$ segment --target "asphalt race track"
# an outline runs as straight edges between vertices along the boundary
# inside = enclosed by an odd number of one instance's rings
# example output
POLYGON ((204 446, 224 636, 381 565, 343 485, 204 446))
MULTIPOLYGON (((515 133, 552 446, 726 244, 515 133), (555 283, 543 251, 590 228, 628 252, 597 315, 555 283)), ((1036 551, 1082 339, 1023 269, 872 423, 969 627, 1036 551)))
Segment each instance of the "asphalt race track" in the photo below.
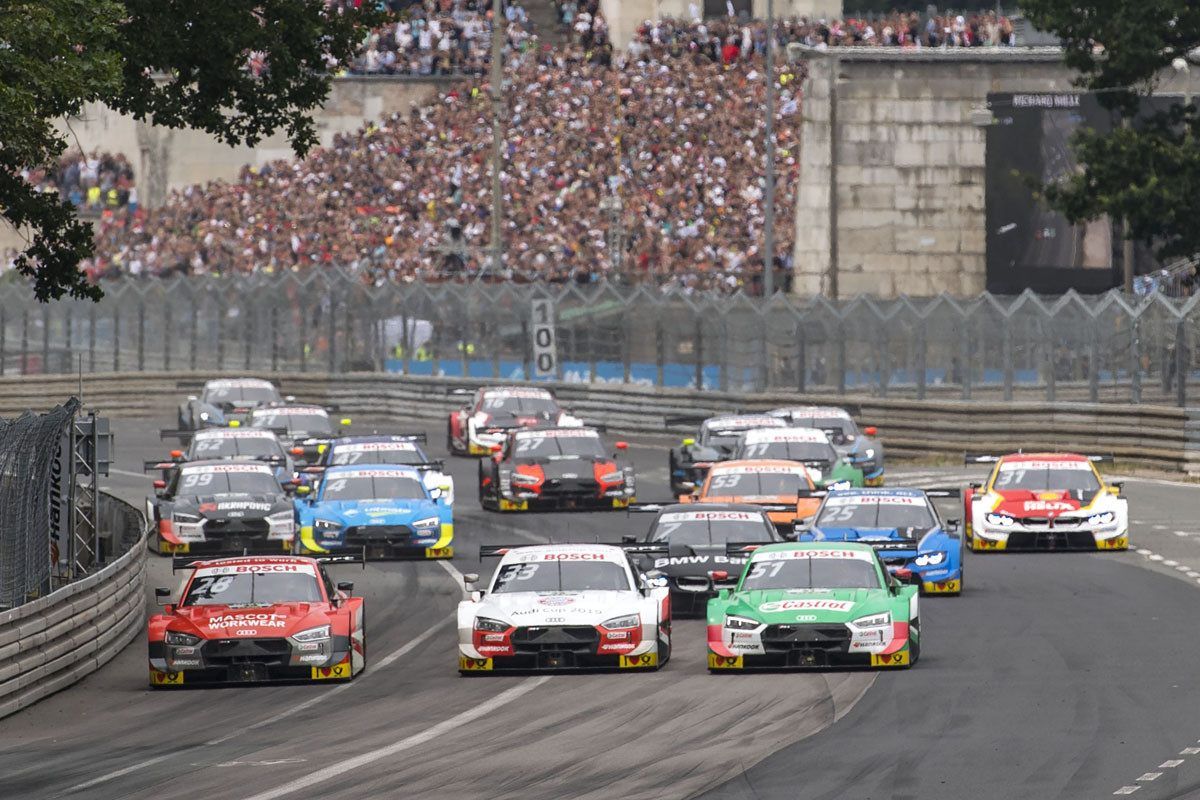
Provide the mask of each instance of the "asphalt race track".
MULTIPOLYGON (((1135 553, 968 556, 963 597, 922 599, 923 659, 913 670, 882 674, 858 671, 710 676, 705 668, 703 622, 676 620, 672 662, 659 673, 459 678, 452 613, 462 591, 455 572, 479 571, 477 544, 606 539, 645 529, 648 517, 610 513, 502 515, 482 512, 475 501, 475 461, 448 460, 456 482, 456 557, 452 564, 399 562, 334 567, 334 579, 354 580, 367 605, 368 669, 353 683, 149 691, 143 637, 86 680, 0 723, 0 797, 9 798, 649 798, 817 799, 958 798, 1200 798, 1200 638, 1196 635, 1200 596, 1200 494, 1195 487, 1149 479, 1128 481, 1135 553)), ((171 419, 114 421, 120 468, 105 483, 110 490, 140 505, 150 484, 138 468, 169 449, 156 435, 171 419)), ((629 452, 639 469, 639 500, 666 499, 666 446, 635 444, 629 452)), ((967 472, 891 465, 889 486, 961 484, 967 472)), ((155 586, 176 586, 167 560, 150 555, 147 608, 155 586)), ((432 452, 443 452, 444 427, 429 426, 432 452)), ((413 427, 355 421, 356 432, 413 427)))

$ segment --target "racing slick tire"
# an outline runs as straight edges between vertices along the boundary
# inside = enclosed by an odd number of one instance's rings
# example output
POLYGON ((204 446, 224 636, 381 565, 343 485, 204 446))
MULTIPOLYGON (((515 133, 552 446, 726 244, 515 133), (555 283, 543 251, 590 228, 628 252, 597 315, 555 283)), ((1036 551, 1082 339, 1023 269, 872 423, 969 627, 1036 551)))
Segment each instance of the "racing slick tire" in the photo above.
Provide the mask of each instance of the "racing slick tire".
POLYGON ((488 511, 495 511, 499 509, 499 504, 494 494, 491 490, 484 486, 484 463, 480 462, 478 469, 478 478, 477 482, 478 490, 478 498, 481 509, 488 511))
POLYGON ((447 433, 446 444, 448 453, 452 456, 463 456, 467 453, 457 447, 454 440, 451 429, 451 423, 447 422, 447 433))
POLYGON ((656 671, 663 669, 669 661, 671 656, 671 647, 669 635, 664 637, 663 633, 660 628, 658 640, 658 664, 656 671))
POLYGON ((919 619, 915 619, 910 622, 910 628, 916 631, 917 636, 910 638, 910 656, 908 665, 904 666, 903 669, 910 669, 917 664, 920 658, 921 649, 920 638, 920 626, 919 619))

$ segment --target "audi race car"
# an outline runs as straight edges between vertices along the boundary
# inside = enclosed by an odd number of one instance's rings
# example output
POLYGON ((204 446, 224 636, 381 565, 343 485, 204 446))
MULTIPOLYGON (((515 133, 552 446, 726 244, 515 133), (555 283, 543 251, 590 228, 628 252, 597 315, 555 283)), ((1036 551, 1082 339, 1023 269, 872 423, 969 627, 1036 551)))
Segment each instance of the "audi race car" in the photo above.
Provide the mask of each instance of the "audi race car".
POLYGON ((535 509, 620 509, 628 506, 635 497, 635 479, 633 467, 618 456, 628 447, 624 442, 616 442, 617 453, 610 456, 604 449, 598 432, 590 428, 567 427, 520 430, 512 432, 490 459, 481 460, 479 466, 479 500, 484 509, 502 511, 523 511, 535 509))
POLYGON ((837 666, 908 667, 918 662, 921 644, 917 587, 894 581, 872 547, 864 544, 811 542, 758 545, 730 544, 730 552, 751 552, 736 588, 723 590, 707 605, 708 667, 711 672, 759 668, 820 668, 837 666))
POLYGON ((864 486, 864 478, 862 470, 849 464, 832 446, 825 432, 819 429, 805 427, 753 429, 744 433, 732 457, 737 460, 766 459, 793 461, 803 464, 816 487, 836 489, 864 486))
POLYGON ((297 490, 302 496, 295 501, 295 509, 300 528, 297 552, 320 554, 346 550, 361 551, 364 547, 367 558, 452 558, 453 520, 451 507, 443 498, 447 488, 428 488, 421 471, 413 467, 387 464, 334 466, 326 469, 315 489, 304 485, 297 490))
POLYGON ((926 594, 960 594, 963 587, 964 543, 957 530, 957 521, 943 522, 929 496, 959 497, 958 490, 933 490, 872 488, 832 491, 826 496, 811 527, 798 530, 799 541, 852 542, 866 543, 876 549, 891 574, 902 582, 916 585, 926 594))
MULTIPOLYGON (((658 511, 647 533, 641 540, 643 544, 664 547, 666 552, 635 555, 635 564, 649 579, 665 578, 670 589, 673 614, 703 614, 708 600, 720 589, 734 586, 746 559, 744 555, 728 555, 726 545, 730 542, 762 541, 769 542, 783 541, 766 512, 757 506, 728 504, 703 506, 676 504, 664 506, 641 506, 636 511, 658 511)), ((622 541, 632 544, 639 541, 637 536, 624 536, 622 541)))
POLYGON ((243 420, 254 409, 264 405, 281 402, 279 392, 271 382, 257 379, 221 379, 206 382, 199 396, 189 396, 178 408, 178 427, 182 430, 193 430, 211 427, 224 427, 234 420, 243 420))
MULTIPOLYGON (((334 424, 327 409, 319 406, 287 404, 255 409, 249 417, 250 427, 274 430, 292 453, 306 462, 315 461, 330 441, 338 435, 334 429, 334 424)), ((351 424, 350 418, 342 418, 339 423, 342 429, 351 424)))
POLYGON ((852 466, 863 471, 865 486, 882 486, 884 482, 884 450, 882 444, 877 438, 877 428, 870 426, 860 429, 848 412, 838 407, 820 406, 800 406, 774 409, 767 414, 785 420, 787 425, 794 427, 809 427, 824 430, 837 453, 852 466))
MULTIPOLYGON (((354 584, 347 582, 332 583, 323 566, 313 559, 287 556, 212 559, 190 562, 191 572, 183 584, 177 604, 168 604, 148 621, 149 684, 155 688, 217 683, 238 683, 289 680, 349 680, 366 668, 363 598, 350 596, 354 584)), ((155 589, 160 602, 170 599, 170 589, 155 589)))
POLYGON ((266 430, 249 428, 210 428, 194 431, 160 431, 162 438, 181 438, 189 440, 185 448, 171 451, 167 460, 155 462, 145 462, 145 468, 159 470, 166 473, 184 463, 200 460, 227 460, 258 461, 271 465, 275 470, 277 479, 282 483, 287 483, 295 477, 295 465, 291 453, 285 451, 274 433, 266 430))
POLYGON ((1122 484, 1107 484, 1094 467, 1094 462, 1111 460, 1111 456, 1092 456, 1063 453, 1018 453, 1005 455, 966 454, 968 464, 995 463, 986 482, 973 484, 964 493, 965 532, 967 544, 973 551, 1019 550, 1126 550, 1129 546, 1129 524, 1127 500, 1121 496, 1122 484))
MULTIPOLYGON (((671 614, 669 588, 643 579, 622 547, 603 544, 559 544, 534 546, 482 546, 480 555, 502 557, 486 591, 475 591, 458 606, 459 669, 462 674, 503 670, 553 670, 599 668, 656 669, 666 665, 671 653, 671 614)), ((478 575, 466 575, 469 590, 478 579, 478 575)))
POLYGON ((447 445, 451 455, 490 455, 494 446, 503 444, 511 431, 541 426, 566 427, 581 427, 584 423, 563 409, 552 392, 546 389, 520 386, 497 386, 481 388, 474 392, 471 403, 449 415, 447 445))
POLYGON ((386 435, 375 434, 343 437, 331 440, 318 457, 316 463, 302 470, 308 475, 319 475, 331 466, 361 466, 383 464, 411 466, 421 471, 424 482, 431 491, 438 490, 447 505, 453 505, 453 477, 445 472, 443 461, 430 459, 422 446, 426 439, 425 433, 386 435))
POLYGON ((151 548, 160 553, 222 553, 243 551, 284 553, 292 551, 296 528, 292 502, 278 481, 271 466, 265 463, 213 460, 180 463, 168 479, 154 481, 155 494, 147 499, 147 517, 156 533, 151 540, 151 548))
MULTIPOLYGON (((712 464, 730 459, 738 445, 742 434, 753 429, 785 426, 784 421, 762 414, 747 415, 730 415, 707 418, 700 421, 699 429, 695 437, 684 438, 680 446, 672 449, 669 454, 669 474, 672 493, 678 495, 691 492, 703 483, 712 464)), ((667 417, 664 424, 668 426, 692 422, 696 418, 686 417, 667 417)))
POLYGON ((796 522, 808 519, 814 515, 820 503, 820 498, 805 466, 792 461, 770 460, 739 460, 723 462, 713 466, 701 487, 693 495, 684 495, 679 498, 680 503, 729 503, 752 504, 768 512, 769 517, 779 530, 792 531, 796 522))

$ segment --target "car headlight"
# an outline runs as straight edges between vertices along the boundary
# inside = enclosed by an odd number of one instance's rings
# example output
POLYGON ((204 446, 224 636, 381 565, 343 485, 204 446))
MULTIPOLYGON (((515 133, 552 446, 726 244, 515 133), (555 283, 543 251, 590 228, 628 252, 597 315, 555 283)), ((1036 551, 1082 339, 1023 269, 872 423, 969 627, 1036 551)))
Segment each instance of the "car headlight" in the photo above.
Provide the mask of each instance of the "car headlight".
POLYGON ((938 551, 917 556, 914 563, 918 566, 922 567, 927 566, 934 566, 943 563, 946 559, 946 552, 938 551))
POLYGON ((336 521, 321 519, 316 519, 313 524, 314 529, 318 531, 338 531, 343 527, 341 523, 336 521))
POLYGON ((744 630, 756 629, 762 624, 755 620, 739 616, 727 615, 725 619, 725 627, 728 628, 744 630))
POLYGON ((190 524, 200 523, 203 518, 197 515, 174 512, 172 514, 172 521, 177 523, 190 524))
POLYGON ((511 476, 511 481, 516 484, 525 485, 535 485, 540 482, 540 478, 536 476, 519 473, 513 473, 511 476))
POLYGON ((411 524, 415 528, 428 528, 437 526, 440 521, 439 517, 434 516, 415 521, 411 524))
POLYGON ((164 636, 164 640, 167 645, 188 646, 193 646, 199 644, 200 638, 191 634, 175 631, 168 630, 164 636))
POLYGON ((841 490, 850 489, 852 485, 850 480, 840 480, 827 484, 826 488, 830 490, 841 490))
POLYGON ((624 474, 620 471, 613 471, 600 476, 600 481, 606 483, 614 483, 624 481, 624 474))
POLYGON ((1016 519, 1006 514, 994 513, 989 513, 984 516, 987 523, 999 527, 1009 527, 1016 524, 1016 519))
POLYGON ((1116 517, 1115 512, 1109 511, 1092 515, 1087 520, 1088 525, 1105 525, 1114 522, 1116 517))
POLYGON ((330 635, 330 625, 324 625, 308 629, 294 635, 292 638, 299 642, 309 642, 328 639, 330 635))
POLYGON ((636 614, 631 614, 613 618, 601 623, 601 627, 609 630, 634 628, 641 627, 640 615, 636 614))
POLYGON ((508 630, 510 626, 506 623, 494 619, 483 617, 477 617, 474 622, 474 629, 478 631, 503 632, 508 630))
POLYGON ((865 616, 852 621, 851 625, 857 628, 874 628, 885 627, 891 624, 892 620, 890 612, 886 612, 865 616))

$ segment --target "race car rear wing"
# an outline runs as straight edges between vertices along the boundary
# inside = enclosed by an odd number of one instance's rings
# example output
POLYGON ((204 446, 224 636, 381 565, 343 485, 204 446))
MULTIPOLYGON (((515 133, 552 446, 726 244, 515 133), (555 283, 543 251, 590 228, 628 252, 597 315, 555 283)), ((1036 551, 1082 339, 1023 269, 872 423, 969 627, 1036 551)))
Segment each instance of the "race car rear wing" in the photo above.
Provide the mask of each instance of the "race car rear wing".
POLYGON ((962 489, 958 487, 948 487, 946 488, 928 488, 923 490, 926 496, 930 498, 957 498, 961 497, 962 489))
POLYGON ((680 415, 664 416, 664 426, 667 427, 683 425, 693 425, 698 426, 714 415, 680 415))
POLYGON ((518 548, 538 546, 534 544, 515 544, 513 545, 480 545, 479 554, 480 559, 492 557, 501 557, 507 554, 511 551, 518 548))
POLYGON ((767 545, 779 543, 772 541, 742 542, 735 542, 731 541, 726 543, 726 556, 746 556, 752 553, 759 548, 767 545))
POLYGON ((665 556, 669 555, 669 544, 664 542, 626 542, 622 541, 619 545, 625 552, 631 555, 652 556, 665 556))
POLYGON ((145 461, 143 469, 145 472, 171 470, 187 462, 170 460, 162 461, 145 461))
MULTIPOLYGON (((416 470, 424 472, 431 471, 444 471, 445 467, 444 460, 439 459, 437 460, 432 460, 419 464, 372 464, 368 466, 400 466, 409 467, 416 470)), ((310 474, 322 474, 331 466, 347 466, 342 464, 334 465, 319 464, 306 466, 299 470, 301 473, 310 474)))
MULTIPOLYGON (((216 560, 260 555, 265 556, 277 556, 282 555, 277 551, 251 552, 251 548, 244 548, 240 551, 224 551, 202 555, 184 556, 176 556, 172 558, 172 573, 182 569, 193 568, 201 564, 216 560)), ((326 564, 361 563, 365 571, 367 561, 365 544, 360 553, 317 556, 311 558, 319 563, 326 564)))
POLYGON ((173 439, 178 439, 185 443, 193 437, 197 430, 171 429, 160 429, 160 440, 173 439))

